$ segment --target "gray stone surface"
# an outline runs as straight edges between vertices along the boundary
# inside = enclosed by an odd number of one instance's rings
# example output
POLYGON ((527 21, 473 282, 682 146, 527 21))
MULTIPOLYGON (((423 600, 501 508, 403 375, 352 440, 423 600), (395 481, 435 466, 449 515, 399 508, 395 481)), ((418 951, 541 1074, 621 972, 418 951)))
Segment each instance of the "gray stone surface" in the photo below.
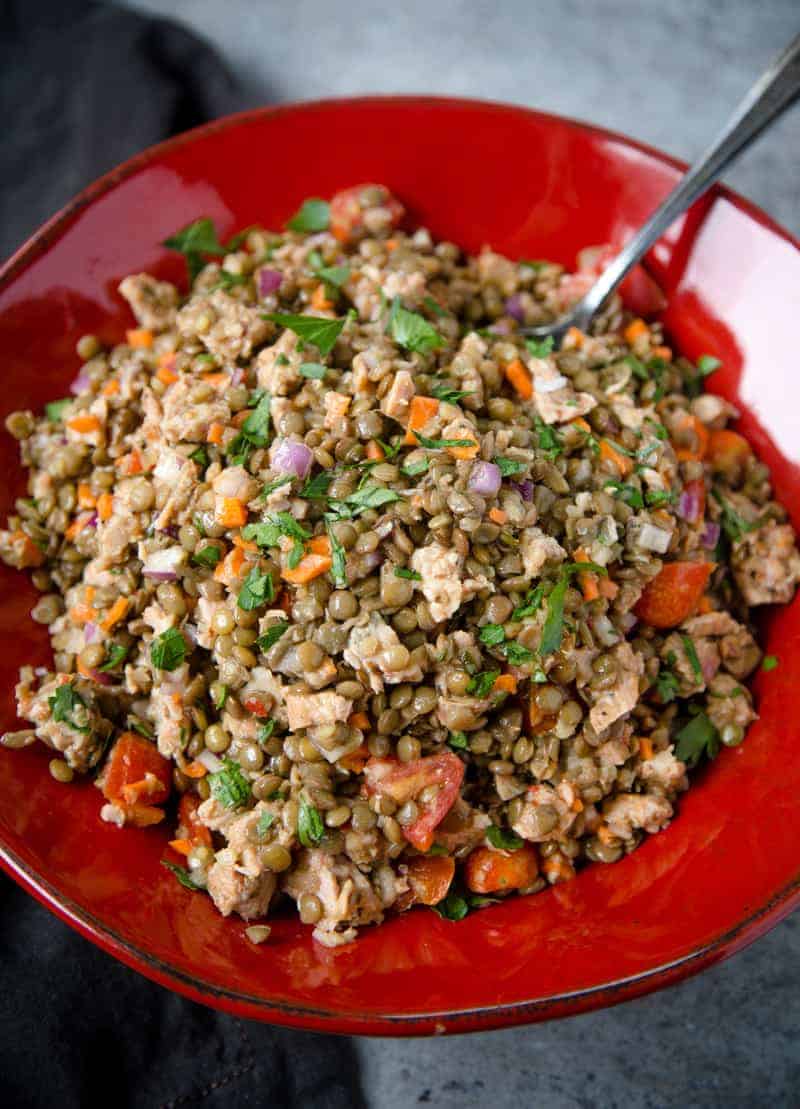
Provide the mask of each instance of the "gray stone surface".
MULTIPOLYGON (((218 44, 243 78, 251 104, 363 92, 441 92, 513 101, 585 119, 626 132, 685 158, 695 157, 766 62, 800 27, 797 0, 554 0, 539 4, 529 0, 402 0, 394 5, 360 0, 334 6, 326 0, 296 0, 281 4, 244 0, 142 0, 136 6, 182 18, 218 44)), ((444 1109, 489 1105, 496 1109, 542 1106, 547 1109, 776 1106, 800 1106, 800 918, 793 918, 734 959, 679 987, 618 1008, 548 1025, 441 1040, 364 1040, 359 1043, 368 1100, 377 1109, 400 1109, 426 1102, 444 1109)), ((800 233, 800 108, 782 120, 730 173, 727 180, 796 233, 800 233)))

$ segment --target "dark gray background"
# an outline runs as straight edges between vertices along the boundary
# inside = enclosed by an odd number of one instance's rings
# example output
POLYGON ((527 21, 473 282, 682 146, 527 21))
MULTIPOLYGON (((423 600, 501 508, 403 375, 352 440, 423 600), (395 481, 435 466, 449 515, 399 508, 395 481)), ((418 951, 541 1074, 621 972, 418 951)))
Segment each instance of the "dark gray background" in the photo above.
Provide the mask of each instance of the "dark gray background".
MULTIPOLYGON (((688 159, 697 154, 774 51, 800 30, 800 10, 795 0, 608 0, 554 0, 542 4, 526 0, 400 0, 394 4, 356 0, 345 5, 323 0, 266 3, 255 0, 139 0, 137 8, 182 19, 216 43, 244 82, 251 104, 369 91, 425 91, 479 96, 524 103, 619 129, 688 159)), ((439 1041, 363 1040, 358 1043, 369 1104, 384 1109, 428 1103, 450 1109, 489 1103, 496 1109, 542 1106, 552 1109, 595 1106, 787 1106, 800 1104, 800 928, 799 917, 789 920, 737 958, 677 988, 616 1009, 553 1024, 439 1041)), ((796 233, 800 232, 800 108, 775 127, 726 179, 796 233)))

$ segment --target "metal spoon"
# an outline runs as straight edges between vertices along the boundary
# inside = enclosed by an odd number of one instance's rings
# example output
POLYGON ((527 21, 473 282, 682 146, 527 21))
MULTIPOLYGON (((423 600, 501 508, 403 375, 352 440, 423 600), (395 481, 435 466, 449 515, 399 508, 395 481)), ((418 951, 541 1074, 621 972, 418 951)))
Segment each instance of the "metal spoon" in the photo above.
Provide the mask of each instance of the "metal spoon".
POLYGON ((595 315, 631 269, 680 215, 713 184, 742 151, 770 125, 800 94, 800 34, 775 59, 747 94, 721 133, 640 229, 609 265, 580 301, 564 316, 549 324, 519 329, 518 334, 540 338, 552 336, 558 347, 569 328, 574 326, 585 332, 595 315))

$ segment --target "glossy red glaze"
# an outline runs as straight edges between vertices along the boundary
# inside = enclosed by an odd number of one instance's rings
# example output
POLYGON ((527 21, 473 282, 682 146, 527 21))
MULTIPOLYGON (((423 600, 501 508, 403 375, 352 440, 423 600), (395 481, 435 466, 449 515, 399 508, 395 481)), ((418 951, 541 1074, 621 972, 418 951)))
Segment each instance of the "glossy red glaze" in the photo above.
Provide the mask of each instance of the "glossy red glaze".
MULTIPOLYGON (((454 925, 421 908, 364 933, 357 944, 331 951, 313 943, 309 930, 288 917, 277 921, 268 945, 254 948, 244 937, 242 922, 220 918, 206 898, 184 891, 159 864, 169 832, 160 828, 120 831, 99 821, 100 796, 91 784, 67 789, 50 779, 45 751, 0 752, 0 843, 4 867, 40 900, 101 947, 159 982, 200 1001, 259 1019, 331 1031, 404 1034, 489 1028, 559 1016, 619 1001, 671 983, 734 952, 772 926, 799 901, 800 867, 792 830, 800 821, 800 721, 787 707, 800 683, 800 598, 765 622, 767 650, 780 658, 780 668, 755 680, 761 716, 744 743, 698 774, 673 825, 616 866, 593 866, 572 883, 482 911, 454 925)), ((148 151, 94 185, 28 243, 0 277, 0 345, 6 382, 2 413, 61 395, 79 367, 73 345, 84 331, 117 342, 132 321, 114 289, 122 275, 145 268, 177 278, 183 266, 157 246, 171 231, 202 214, 213 217, 223 237, 252 222, 279 226, 307 195, 323 195, 365 179, 387 183, 409 209, 410 219, 472 251, 487 243, 515 257, 551 257, 571 265, 583 245, 621 240, 643 220, 679 175, 678 163, 616 135, 518 108, 452 100, 391 98, 320 103, 264 110, 222 121, 148 151)), ((800 286, 800 254, 790 238, 748 203, 724 191, 702 202, 654 252, 650 265, 670 297, 666 319, 674 345, 692 358, 708 351, 725 362, 710 383, 744 411, 740 427, 772 468, 778 494, 800 524, 796 318, 789 305, 800 286)), ((35 593, 22 576, 2 567, 0 727, 14 726, 11 691, 18 663, 47 661, 46 635, 27 616, 35 593)), ((15 443, 1 435, 0 462, 9 479, 2 492, 3 511, 24 488, 15 443)))

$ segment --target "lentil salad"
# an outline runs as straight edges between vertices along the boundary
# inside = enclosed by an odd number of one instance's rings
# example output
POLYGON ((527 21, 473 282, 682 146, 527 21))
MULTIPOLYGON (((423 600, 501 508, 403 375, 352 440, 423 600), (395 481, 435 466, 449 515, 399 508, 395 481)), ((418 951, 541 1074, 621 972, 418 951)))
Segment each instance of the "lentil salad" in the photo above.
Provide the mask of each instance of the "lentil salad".
MULTIPOLYGON (((611 303, 590 334, 570 333, 560 352, 517 336, 517 326, 550 320, 582 295, 604 255, 585 251, 576 275, 539 261, 512 262, 489 250, 465 259, 454 245, 398 229, 403 207, 381 186, 359 186, 326 201, 308 200, 281 235, 254 228, 223 246, 209 220, 200 219, 166 242, 188 259, 190 295, 141 273, 119 286, 138 323, 112 351, 86 336, 78 347, 85 364, 69 399, 8 418, 30 472, 29 492, 0 536, 0 555, 11 565, 30 568, 43 595, 32 615, 50 628, 56 669, 43 674, 24 667, 16 693, 20 712, 34 727, 2 738, 9 747, 41 740, 58 752, 50 770, 59 781, 98 771, 103 820, 140 827, 178 817, 168 865, 188 888, 207 890, 220 912, 258 921, 287 893, 320 942, 338 945, 390 912, 428 903, 453 920, 515 890, 531 893, 572 877, 584 862, 615 862, 669 822, 690 766, 741 740, 755 714, 745 681, 762 659, 748 621, 752 605, 789 602, 800 576, 800 557, 783 509, 772 498, 768 471, 729 423, 736 411, 701 387, 716 361, 674 358, 659 329, 611 303)), ((269 931, 258 924, 248 931, 256 943, 269 931)))

